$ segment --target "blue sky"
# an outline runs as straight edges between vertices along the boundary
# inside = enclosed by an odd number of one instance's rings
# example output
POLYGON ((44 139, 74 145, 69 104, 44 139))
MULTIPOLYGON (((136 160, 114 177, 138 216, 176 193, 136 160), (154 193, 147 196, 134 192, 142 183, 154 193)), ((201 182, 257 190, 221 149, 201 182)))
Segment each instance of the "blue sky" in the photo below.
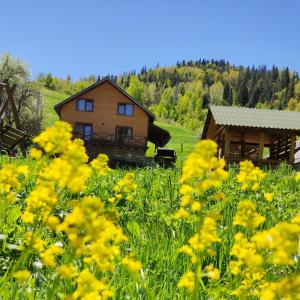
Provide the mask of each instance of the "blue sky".
POLYGON ((300 0, 294 0, 189 0, 112 0, 107 1, 97 0, 53 0, 49 1, 35 0, 1 0, 1 26, 0 53, 8 52, 26 61, 30 66, 33 77, 42 72, 52 72, 54 76, 64 77, 69 73, 74 79, 92 74, 117 74, 135 69, 140 70, 143 65, 150 67, 154 66, 159 62, 162 66, 175 64, 177 60, 207 58, 225 59, 234 64, 251 65, 265 64, 269 66, 276 65, 280 67, 286 66, 300 73, 300 0))

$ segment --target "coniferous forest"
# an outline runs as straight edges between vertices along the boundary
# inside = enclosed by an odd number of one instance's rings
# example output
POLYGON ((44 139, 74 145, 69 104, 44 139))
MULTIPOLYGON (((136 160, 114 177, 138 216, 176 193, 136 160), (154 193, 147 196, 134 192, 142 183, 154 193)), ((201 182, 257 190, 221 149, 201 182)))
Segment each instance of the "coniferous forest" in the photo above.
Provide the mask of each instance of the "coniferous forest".
MULTIPOLYGON (((107 75, 115 81, 130 94, 146 106, 160 118, 169 119, 192 129, 201 127, 206 114, 205 108, 209 105, 233 105, 254 108, 283 109, 295 111, 300 111, 300 81, 297 73, 287 68, 280 69, 275 66, 268 68, 264 65, 257 67, 249 67, 237 66, 230 64, 224 60, 213 60, 200 59, 195 61, 194 60, 177 62, 175 66, 163 67, 158 65, 154 68, 143 67, 140 72, 133 71, 117 75, 107 75)), ((71 95, 105 76, 94 75, 74 81, 69 74, 66 79, 55 78, 50 74, 40 74, 37 78, 37 82, 49 89, 59 91, 71 95)))

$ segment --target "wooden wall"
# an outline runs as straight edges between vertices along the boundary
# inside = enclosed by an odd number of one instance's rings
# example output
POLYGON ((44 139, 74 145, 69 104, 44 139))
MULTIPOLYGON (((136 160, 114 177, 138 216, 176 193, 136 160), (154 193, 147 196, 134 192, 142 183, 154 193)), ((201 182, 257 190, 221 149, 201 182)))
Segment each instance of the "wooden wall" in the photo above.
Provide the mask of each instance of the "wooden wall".
POLYGON ((105 82, 75 99, 67 103, 61 107, 61 120, 69 122, 74 129, 75 122, 93 124, 93 133, 115 134, 116 126, 124 126, 133 128, 133 136, 148 137, 148 124, 149 118, 147 113, 138 106, 134 104, 134 109, 133 116, 125 116, 117 114, 117 109, 118 103, 128 103, 133 104, 133 102, 116 88, 108 82, 105 82), (76 110, 76 103, 77 99, 92 99, 94 102, 94 112, 80 112, 76 110))

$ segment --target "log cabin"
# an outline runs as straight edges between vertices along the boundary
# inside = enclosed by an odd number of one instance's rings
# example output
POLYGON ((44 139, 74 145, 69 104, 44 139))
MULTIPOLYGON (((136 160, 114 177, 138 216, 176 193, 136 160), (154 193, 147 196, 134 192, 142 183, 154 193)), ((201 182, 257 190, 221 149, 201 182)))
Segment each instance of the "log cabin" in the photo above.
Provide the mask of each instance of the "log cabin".
POLYGON ((211 139, 216 141, 218 145, 218 157, 224 157, 228 163, 238 162, 244 160, 250 160, 259 165, 264 164, 275 166, 284 161, 294 165, 295 153, 300 149, 296 147, 296 139, 300 132, 300 112, 293 112, 273 110, 236 107, 216 106, 210 106, 208 112, 201 138, 202 139, 211 139))
POLYGON ((95 83, 78 93, 55 105, 54 109, 59 116, 60 120, 70 123, 73 129, 73 136, 84 140, 87 151, 90 158, 96 157, 100 153, 106 153, 110 158, 119 157, 136 157, 145 156, 148 141, 153 143, 156 148, 165 146, 170 138, 169 132, 155 125, 154 126, 155 115, 127 93, 113 81, 108 77, 105 78, 95 83))

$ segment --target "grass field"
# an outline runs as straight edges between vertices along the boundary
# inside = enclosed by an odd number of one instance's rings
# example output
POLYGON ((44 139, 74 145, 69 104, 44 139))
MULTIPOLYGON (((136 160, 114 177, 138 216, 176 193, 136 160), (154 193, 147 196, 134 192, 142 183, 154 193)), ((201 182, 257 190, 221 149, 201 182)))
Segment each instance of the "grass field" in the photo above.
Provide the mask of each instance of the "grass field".
MULTIPOLYGON (((281 165, 277 170, 260 170, 248 165, 243 170, 233 165, 228 170, 228 179, 221 163, 213 159, 213 149, 210 144, 205 144, 189 158, 189 167, 181 169, 181 163, 175 169, 150 168, 116 169, 105 173, 105 162, 99 161, 92 169, 84 162, 81 145, 70 144, 62 128, 46 132, 41 141, 40 147, 46 149, 45 140, 51 144, 49 155, 36 159, 15 159, 11 165, 5 156, 1 160, 0 179, 1 204, 0 209, 0 299, 60 299, 67 295, 66 299, 106 299, 112 290, 115 299, 260 299, 264 300, 299 299, 300 291, 300 277, 299 244, 300 228, 299 176, 287 165, 281 165), (24 168, 17 167, 24 164, 28 166, 29 174, 23 176, 24 168), (121 230, 126 237, 126 241, 118 241, 121 230), (179 184, 180 176, 185 176, 184 185, 179 184), (51 151, 59 154, 56 158, 51 151)), ((171 133, 172 138, 168 145, 177 151, 180 163, 193 149, 199 133, 169 124, 156 122, 171 133)), ((50 100, 46 111, 50 117, 46 122, 51 123, 56 119, 51 108, 63 96, 52 92, 46 92, 50 100)))
POLYGON ((45 128, 51 125, 56 121, 58 120, 58 116, 54 110, 54 105, 67 98, 68 96, 65 94, 54 91, 47 89, 44 88, 42 91, 42 95, 45 102, 44 114, 43 125, 42 123, 43 128, 45 128))

